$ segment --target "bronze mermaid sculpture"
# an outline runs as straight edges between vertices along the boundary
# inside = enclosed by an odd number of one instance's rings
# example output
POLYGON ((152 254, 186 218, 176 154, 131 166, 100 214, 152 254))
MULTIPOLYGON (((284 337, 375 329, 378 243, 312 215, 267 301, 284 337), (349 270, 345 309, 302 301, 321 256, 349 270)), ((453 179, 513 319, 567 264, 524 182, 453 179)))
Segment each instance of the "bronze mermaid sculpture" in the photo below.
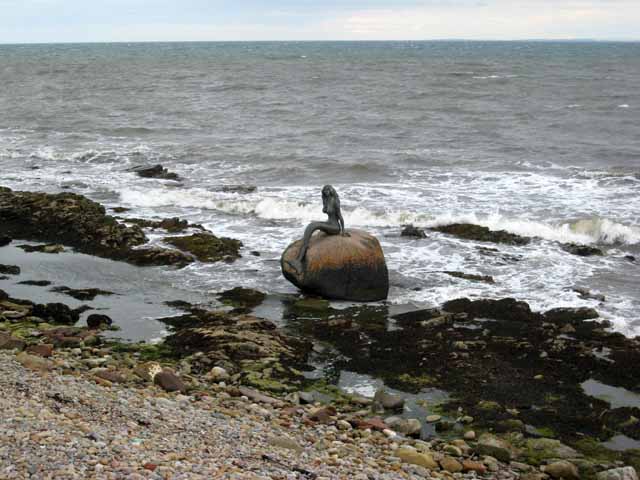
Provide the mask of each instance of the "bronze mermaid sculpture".
POLYGON ((306 227, 303 239, 303 243, 295 260, 286 262, 298 273, 302 273, 303 265, 312 235, 316 231, 322 231, 328 235, 338 235, 349 236, 345 231, 344 220, 342 216, 339 197, 335 189, 330 185, 325 185, 322 190, 323 212, 327 214, 328 218, 326 222, 312 222, 306 227))

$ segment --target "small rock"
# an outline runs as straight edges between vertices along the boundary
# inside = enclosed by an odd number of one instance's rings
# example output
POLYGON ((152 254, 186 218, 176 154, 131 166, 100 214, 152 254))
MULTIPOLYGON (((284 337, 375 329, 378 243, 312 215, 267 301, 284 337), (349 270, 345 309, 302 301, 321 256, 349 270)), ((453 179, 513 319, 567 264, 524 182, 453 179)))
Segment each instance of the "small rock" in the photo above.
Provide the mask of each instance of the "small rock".
POLYGON ((395 456, 401 459, 403 462, 411 464, 420 466, 432 470, 436 469, 440 466, 433 458, 431 454, 427 453, 420 453, 415 450, 407 448, 401 448, 395 451, 395 456))
POLYGON ((92 314, 87 317, 86 323, 89 329, 95 330, 105 328, 111 326, 113 322, 109 316, 100 314, 92 314))
POLYGON ((401 236, 406 237, 413 237, 422 239, 427 238, 427 236, 424 230, 420 228, 414 226, 412 224, 408 225, 405 225, 401 233, 401 236))
POLYGON ((229 379, 230 377, 229 373, 222 367, 217 366, 212 368, 210 372, 206 375, 207 380, 215 382, 225 381, 229 379))
POLYGON ((439 415, 430 415, 426 417, 426 421, 429 423, 434 423, 440 421, 442 417, 439 415))
POLYGON ((475 431, 471 430, 466 432, 465 431, 464 438, 466 440, 473 440, 476 438, 476 434, 475 431))
POLYGON ((21 351, 25 349, 26 343, 22 340, 4 332, 0 332, 0 350, 17 350, 21 351))
POLYGON ((542 467, 543 472, 547 474, 556 479, 573 480, 579 480, 580 478, 577 467, 573 464, 567 461, 558 461, 542 467))
POLYGON ((482 475, 487 472, 487 467, 483 463, 477 462, 470 460, 464 459, 462 465, 463 471, 467 472, 472 471, 482 475))
POLYGON ((452 445, 446 445, 443 450, 444 452, 456 457, 460 457, 463 455, 462 451, 459 447, 452 445))
POLYGON ((178 391, 182 393, 186 392, 187 388, 183 381, 174 372, 169 369, 164 368, 161 372, 157 373, 153 379, 154 383, 158 385, 163 389, 168 392, 174 392, 178 391))
POLYGON ((350 423, 344 420, 339 420, 336 422, 336 426, 339 430, 346 431, 352 430, 353 427, 352 427, 350 423))
POLYGON ((379 389, 376 393, 374 397, 374 402, 380 403, 385 409, 394 410, 400 410, 404 407, 405 399, 399 395, 389 393, 383 389, 379 389))
POLYGON ((636 470, 632 467, 628 466, 621 468, 617 468, 601 472, 596 475, 596 480, 638 480, 638 476, 636 470))
POLYGON ((11 265, 4 265, 0 264, 0 274, 7 275, 19 275, 21 271, 20 267, 11 265))
POLYGON ((510 462, 511 458, 511 451, 508 444, 494 435, 487 433, 480 435, 476 449, 477 453, 481 455, 488 455, 494 457, 499 460, 506 463, 510 462))
POLYGON ((413 419, 397 418, 396 416, 397 420, 394 418, 391 422, 387 419, 385 422, 389 427, 397 432, 407 436, 411 436, 420 434, 422 426, 421 422, 417 419, 413 419))
POLYGON ((451 473, 455 473, 459 472, 463 470, 463 465, 459 462, 453 458, 446 455, 440 462, 441 467, 445 470, 451 473))

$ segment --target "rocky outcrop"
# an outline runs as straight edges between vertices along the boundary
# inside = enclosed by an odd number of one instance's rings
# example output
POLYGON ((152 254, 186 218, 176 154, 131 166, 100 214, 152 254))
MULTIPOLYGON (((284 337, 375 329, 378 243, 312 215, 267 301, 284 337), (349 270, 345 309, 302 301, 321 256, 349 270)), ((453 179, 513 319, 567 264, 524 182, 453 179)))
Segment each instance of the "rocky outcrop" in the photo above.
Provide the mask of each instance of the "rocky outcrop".
POLYGON ((409 237, 418 238, 422 239, 427 238, 426 232, 421 228, 416 227, 413 225, 404 225, 401 234, 402 237, 409 237))
POLYGON ((164 237, 164 241, 180 249, 188 252, 195 256, 199 261, 210 263, 221 261, 231 262, 241 257, 239 251, 242 246, 242 242, 228 238, 221 238, 209 233, 199 233, 188 236, 172 237, 164 237))
POLYGON ((160 164, 154 165, 142 165, 131 168, 127 171, 135 173, 139 176, 143 178, 151 178, 169 180, 179 180, 180 177, 175 173, 169 171, 160 164))
POLYGON ((464 223, 453 224, 435 227, 431 228, 431 230, 455 236, 462 239, 485 242, 500 243, 514 245, 527 245, 532 240, 528 237, 525 237, 510 233, 504 230, 496 231, 490 230, 489 228, 477 225, 464 223))
POLYGON ((19 275, 21 271, 20 267, 12 265, 4 265, 0 264, 0 274, 7 275, 19 275))
POLYGON ((582 256, 603 256, 604 254, 603 250, 597 247, 586 245, 572 243, 562 245, 563 250, 575 255, 582 256))
POLYGON ((51 289, 52 292, 61 293, 72 297, 78 300, 83 301, 91 301, 95 299, 98 295, 106 296, 110 296, 115 294, 109 291, 105 291, 100 289, 95 288, 77 289, 73 289, 66 286, 59 286, 51 289))
POLYGON ((304 291, 327 298, 366 302, 379 301, 387 298, 389 287, 388 271, 383 251, 377 239, 364 231, 358 230, 348 230, 349 236, 327 235, 321 232, 313 236, 307 252, 302 271, 298 271, 292 267, 291 262, 295 261, 303 240, 296 241, 285 250, 281 259, 281 267, 285 278, 304 291))
POLYGON ((117 260, 123 260, 140 266, 163 265, 186 265, 194 260, 183 252, 155 247, 149 248, 136 248, 146 243, 147 239, 140 227, 136 225, 128 226, 118 222, 114 217, 107 215, 103 206, 80 195, 71 193, 53 194, 13 191, 3 187, 0 191, 0 234, 32 241, 53 242, 70 246, 81 252, 117 260))
POLYGON ((137 225, 143 228, 163 229, 171 233, 180 233, 185 231, 190 228, 205 230, 203 226, 199 224, 191 224, 186 220, 182 220, 176 216, 172 218, 167 218, 160 220, 154 220, 135 218, 126 218, 122 220, 126 223, 129 223, 137 225))

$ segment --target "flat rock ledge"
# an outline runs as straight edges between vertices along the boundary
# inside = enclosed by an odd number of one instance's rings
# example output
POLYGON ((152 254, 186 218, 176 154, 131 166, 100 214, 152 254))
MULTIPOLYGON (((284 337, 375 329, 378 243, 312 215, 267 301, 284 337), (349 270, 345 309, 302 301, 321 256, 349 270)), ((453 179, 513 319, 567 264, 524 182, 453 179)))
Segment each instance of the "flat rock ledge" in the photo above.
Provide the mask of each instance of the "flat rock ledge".
POLYGON ((365 231, 347 230, 349 236, 327 235, 321 232, 314 235, 311 240, 302 271, 298 272, 290 264, 297 256, 302 244, 302 239, 292 243, 284 252, 281 259, 281 266, 284 277, 305 292, 319 295, 325 298, 363 302, 371 302, 384 300, 388 297, 389 283, 388 271, 383 251, 377 239, 365 231))
MULTIPOLYGON (((13 191, 5 187, 0 187, 0 236, 34 241, 60 244, 71 247, 80 252, 111 259, 125 261, 140 266, 184 266, 195 261, 195 255, 174 249, 146 246, 148 239, 139 225, 127 225, 107 214, 103 206, 81 195, 70 193, 50 194, 38 192, 13 191)), ((230 239, 219 239, 210 233, 205 236, 213 244, 226 246, 231 244, 237 251, 225 251, 221 257, 235 259, 241 243, 230 239)), ((173 223, 177 224, 176 219, 172 219, 173 223)))

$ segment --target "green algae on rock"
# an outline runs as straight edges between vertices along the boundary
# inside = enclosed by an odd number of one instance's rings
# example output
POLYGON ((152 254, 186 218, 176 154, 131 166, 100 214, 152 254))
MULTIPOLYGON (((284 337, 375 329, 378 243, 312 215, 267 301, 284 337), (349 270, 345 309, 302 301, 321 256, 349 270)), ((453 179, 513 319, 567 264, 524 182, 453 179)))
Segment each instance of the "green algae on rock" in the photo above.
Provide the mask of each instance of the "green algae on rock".
POLYGON ((164 241, 178 248, 194 255, 200 261, 210 263, 220 261, 233 261, 240 257, 239 251, 242 246, 242 242, 231 238, 219 237, 209 233, 197 233, 189 236, 169 237, 165 237, 164 241))
POLYGON ((127 261, 140 266, 163 265, 185 265, 191 262, 191 258, 179 252, 155 247, 142 249, 136 248, 146 243, 147 239, 140 227, 136 225, 128 226, 118 222, 114 217, 107 215, 103 206, 81 195, 70 193, 50 194, 38 192, 21 192, 2 187, 0 191, 0 234, 31 241, 52 242, 72 247, 80 252, 117 260, 127 261))

